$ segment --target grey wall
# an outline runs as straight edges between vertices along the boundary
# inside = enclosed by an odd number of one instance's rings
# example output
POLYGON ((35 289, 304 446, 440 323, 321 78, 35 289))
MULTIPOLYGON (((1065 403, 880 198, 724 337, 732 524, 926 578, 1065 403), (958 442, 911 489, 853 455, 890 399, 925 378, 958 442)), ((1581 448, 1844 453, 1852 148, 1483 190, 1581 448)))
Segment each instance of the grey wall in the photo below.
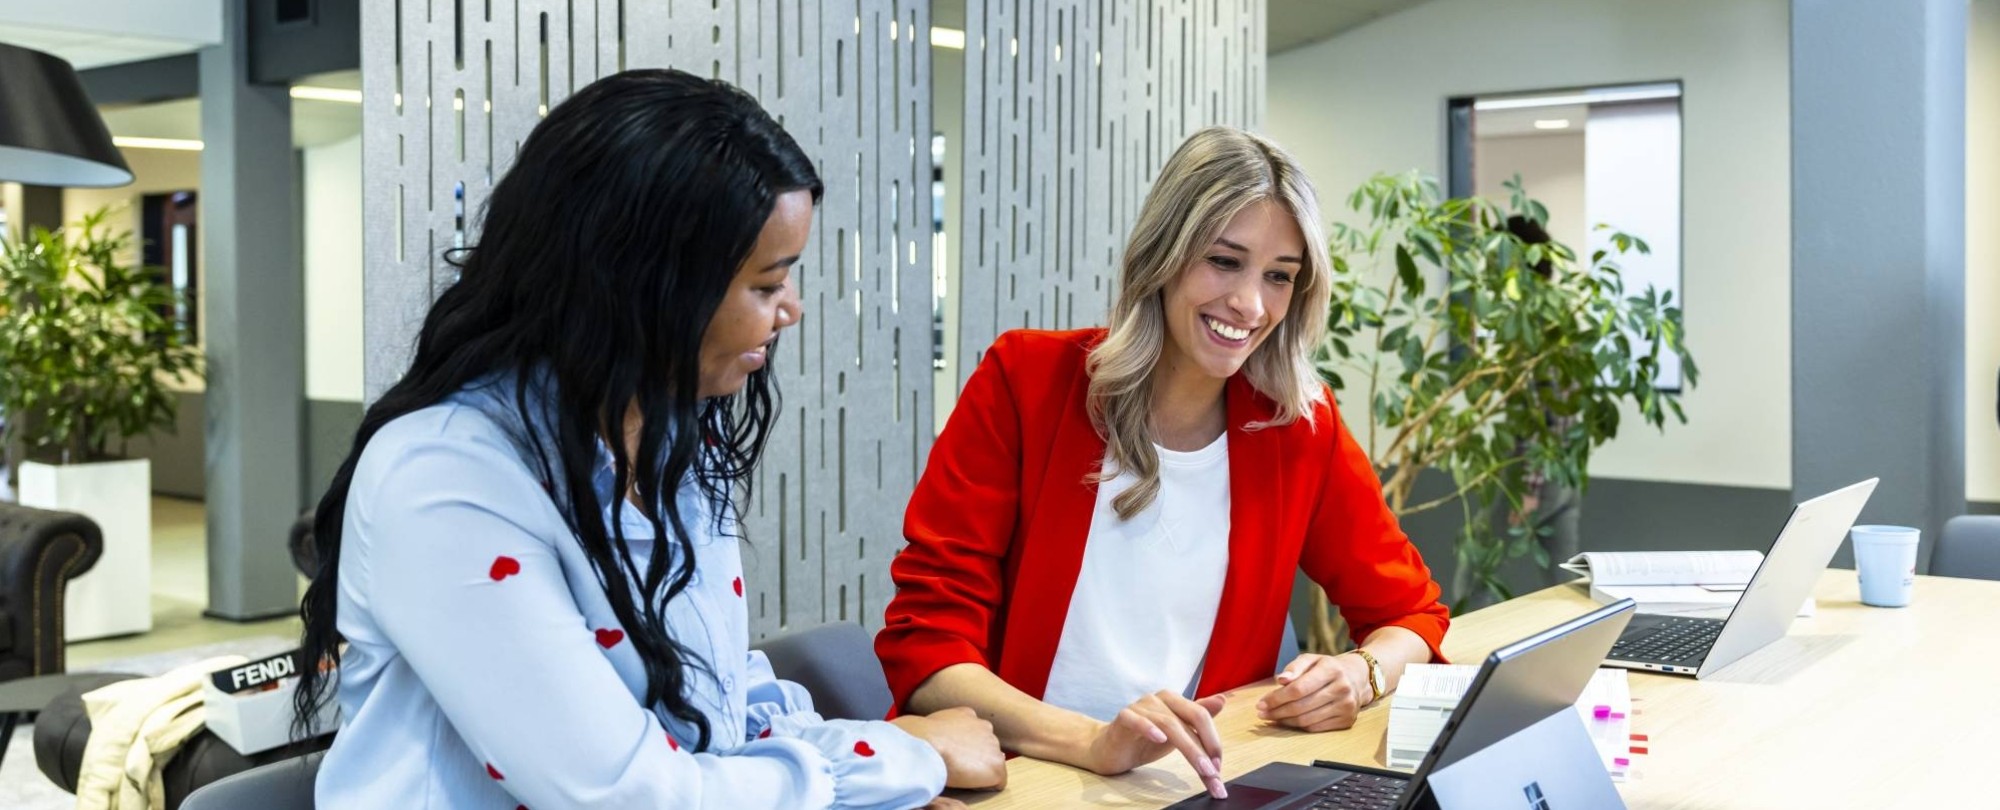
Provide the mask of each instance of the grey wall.
POLYGON ((247 3, 251 38, 250 68, 254 80, 259 82, 286 83, 314 74, 355 69, 359 63, 359 5, 352 0, 311 0, 309 15, 303 20, 277 21, 279 0, 233 0, 247 3))
MULTIPOLYGON (((127 457, 151 459, 154 494, 194 499, 205 498, 203 420, 206 405, 203 392, 181 392, 175 431, 161 431, 133 439, 127 446, 127 457)), ((301 494, 302 504, 316 504, 344 457, 362 418, 361 404, 353 402, 308 400, 305 405, 305 488, 301 494)))
POLYGON ((303 503, 309 508, 315 506, 329 485, 341 462, 345 460, 363 416, 363 408, 359 402, 308 400, 306 404, 305 462, 303 503))
MULTIPOLYGON (((1793 493, 1783 489, 1604 478, 1594 478, 1584 499, 1579 530, 1584 551, 1620 551, 1768 549, 1793 507, 1793 493)), ((1459 513, 1451 506, 1408 517, 1401 523, 1440 584, 1448 591, 1457 567, 1451 546, 1462 525, 1459 513)), ((1526 556, 1502 567, 1501 578, 1516 595, 1573 578, 1567 574, 1552 575, 1536 569, 1526 556)), ((1430 500, 1450 492, 1446 475, 1433 471, 1420 478, 1414 501, 1430 500)), ((1959 513, 2000 515, 2000 502, 1967 502, 1959 513)), ((1447 603, 1462 595, 1446 592, 1447 603)), ((1303 609, 1303 601, 1295 600, 1295 613, 1303 609)), ((1852 567, 1843 561, 1835 567, 1852 567)))
POLYGON ((150 103, 192 97, 199 94, 199 74, 198 57, 191 53, 111 65, 80 71, 79 76, 93 102, 101 106, 150 103))
POLYGON ((206 405, 203 392, 178 392, 175 429, 171 431, 158 431, 132 439, 127 445, 125 455, 132 458, 145 458, 151 461, 152 486, 155 494, 195 499, 206 498, 204 423, 206 405))
MULTIPOLYGON (((1622 551, 1768 549, 1793 507, 1792 493, 1784 489, 1596 478, 1584 500, 1580 528, 1584 551, 1622 551)), ((1406 518, 1402 524, 1442 587, 1448 604, 1463 595, 1449 591, 1457 566, 1452 544, 1463 522, 1455 508, 1440 508, 1406 518)), ((1538 570, 1525 556, 1502 567, 1501 580, 1517 595, 1574 578, 1565 573, 1553 574, 1538 570)), ((1447 494, 1449 481, 1442 473, 1433 472, 1421 477, 1416 498, 1426 500, 1447 494)), ((1305 622, 1305 580, 1300 576, 1294 600, 1295 621, 1305 622)), ((1973 514, 2000 514, 2000 503, 1974 502, 1965 504, 1963 512, 1973 514)))

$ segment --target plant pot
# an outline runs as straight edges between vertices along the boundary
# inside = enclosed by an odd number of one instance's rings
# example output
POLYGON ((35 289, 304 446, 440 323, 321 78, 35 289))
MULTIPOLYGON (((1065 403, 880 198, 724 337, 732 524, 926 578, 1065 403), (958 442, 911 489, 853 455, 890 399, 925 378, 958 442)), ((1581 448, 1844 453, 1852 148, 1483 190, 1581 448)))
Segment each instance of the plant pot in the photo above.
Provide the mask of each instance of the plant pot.
POLYGON ((69 582, 65 596, 65 639, 70 642, 146 632, 152 628, 150 462, 144 459, 55 465, 31 461, 22 463, 19 475, 20 503, 27 506, 80 513, 97 523, 103 535, 103 555, 91 570, 69 582))

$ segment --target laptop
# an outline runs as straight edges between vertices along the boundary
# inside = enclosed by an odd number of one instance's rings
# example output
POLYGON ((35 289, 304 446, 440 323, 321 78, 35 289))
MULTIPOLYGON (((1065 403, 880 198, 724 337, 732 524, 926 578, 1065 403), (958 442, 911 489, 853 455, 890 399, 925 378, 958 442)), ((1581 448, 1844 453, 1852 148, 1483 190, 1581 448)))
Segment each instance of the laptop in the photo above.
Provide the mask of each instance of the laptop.
POLYGON ((1718 619, 1641 613, 1633 618, 1605 661, 1609 665, 1704 678, 1785 635, 1800 606, 1810 594, 1880 480, 1872 478, 1798 504, 1726 619, 1718 619))
POLYGON ((1465 794, 1489 796, 1498 789, 1517 799, 1524 789, 1543 796, 1552 807, 1623 808, 1593 743, 1573 708, 1608 649, 1634 613, 1636 603, 1626 598, 1491 652, 1416 771, 1412 774, 1320 761, 1311 766, 1274 762, 1227 783, 1230 798, 1217 800, 1204 793, 1175 804, 1173 808, 1220 810, 1402 810, 1407 808, 1491 805, 1485 798, 1465 799, 1465 794))

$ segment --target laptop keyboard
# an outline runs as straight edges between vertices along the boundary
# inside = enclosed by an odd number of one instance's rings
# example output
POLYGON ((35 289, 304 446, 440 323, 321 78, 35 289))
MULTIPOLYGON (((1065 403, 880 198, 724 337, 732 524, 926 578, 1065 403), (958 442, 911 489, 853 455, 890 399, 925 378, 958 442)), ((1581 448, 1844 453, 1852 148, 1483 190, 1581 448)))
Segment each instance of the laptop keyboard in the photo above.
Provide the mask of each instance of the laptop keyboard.
POLYGON ((1655 624, 1652 632, 1636 639, 1622 637, 1612 647, 1609 657, 1624 660, 1635 660, 1676 664, 1704 659, 1718 637, 1725 622, 1716 619, 1681 617, 1667 617, 1655 624))
POLYGON ((1310 806, 1310 810, 1385 810, 1396 807, 1408 779, 1367 773, 1354 773, 1332 785, 1312 795, 1317 801, 1310 806))

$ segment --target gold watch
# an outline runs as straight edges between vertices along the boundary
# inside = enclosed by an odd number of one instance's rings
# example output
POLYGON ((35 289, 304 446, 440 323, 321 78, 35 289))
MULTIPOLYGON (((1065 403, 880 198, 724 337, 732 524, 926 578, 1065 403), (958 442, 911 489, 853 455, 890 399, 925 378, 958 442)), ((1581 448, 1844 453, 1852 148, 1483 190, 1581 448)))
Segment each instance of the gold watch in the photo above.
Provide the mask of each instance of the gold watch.
POLYGON ((1373 695, 1364 705, 1372 704, 1384 694, 1385 680, 1380 663, 1374 656, 1364 649, 1358 647, 1347 652, 1360 656, 1366 663, 1369 685, 1373 695))

